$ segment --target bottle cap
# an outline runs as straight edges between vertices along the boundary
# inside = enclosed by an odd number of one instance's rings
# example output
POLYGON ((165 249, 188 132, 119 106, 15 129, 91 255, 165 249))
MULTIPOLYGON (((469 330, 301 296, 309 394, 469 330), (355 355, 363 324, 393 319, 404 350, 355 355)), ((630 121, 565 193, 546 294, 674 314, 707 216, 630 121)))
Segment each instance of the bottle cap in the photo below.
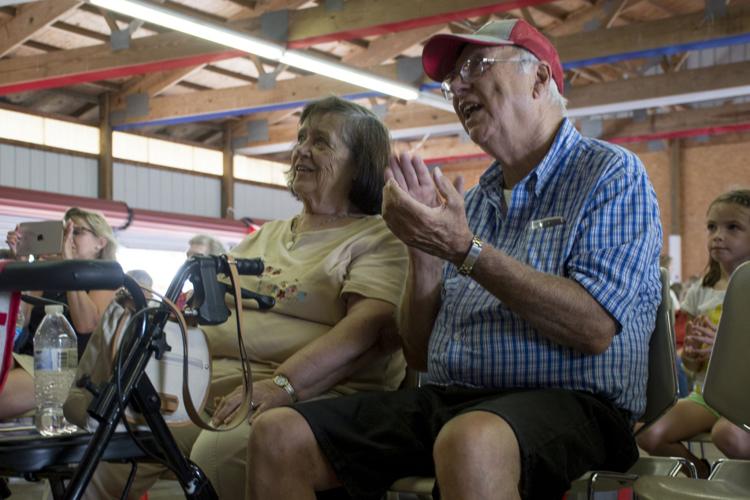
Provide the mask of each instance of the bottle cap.
POLYGON ((44 310, 46 315, 47 314, 63 314, 64 309, 63 305, 57 305, 51 304, 53 305, 45 305, 44 310))

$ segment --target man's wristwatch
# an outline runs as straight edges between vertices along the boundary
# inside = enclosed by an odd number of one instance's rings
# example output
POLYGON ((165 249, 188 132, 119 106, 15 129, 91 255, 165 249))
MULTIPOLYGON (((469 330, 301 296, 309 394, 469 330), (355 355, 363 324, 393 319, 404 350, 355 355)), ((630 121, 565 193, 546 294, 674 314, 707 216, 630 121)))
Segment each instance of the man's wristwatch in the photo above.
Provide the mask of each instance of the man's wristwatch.
POLYGON ((282 374, 277 374, 279 375, 274 376, 272 380, 274 384, 280 387, 286 391, 289 395, 293 403, 297 402, 298 398, 297 394, 295 390, 286 376, 282 374))
POLYGON ((472 240, 471 246, 462 264, 458 269, 458 273, 466 276, 470 275, 477 260, 481 252, 482 248, 482 241, 475 235, 472 240))

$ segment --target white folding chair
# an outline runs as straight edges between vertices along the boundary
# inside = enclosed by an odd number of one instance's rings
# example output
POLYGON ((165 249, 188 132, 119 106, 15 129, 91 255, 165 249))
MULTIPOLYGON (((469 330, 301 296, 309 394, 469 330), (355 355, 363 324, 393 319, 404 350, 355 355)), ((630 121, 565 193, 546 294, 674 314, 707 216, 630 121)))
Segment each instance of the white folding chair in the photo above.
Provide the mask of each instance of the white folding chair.
MULTIPOLYGON (((750 364, 747 359, 750 347, 750 261, 738 266, 730 278, 723 305, 723 310, 707 372, 703 392, 706 402, 723 416, 750 433, 750 402, 746 383, 750 378, 750 364)), ((721 498, 726 499, 750 499, 750 460, 720 460, 714 467, 708 479, 642 477, 635 482, 634 490, 638 498, 657 500, 721 498)))

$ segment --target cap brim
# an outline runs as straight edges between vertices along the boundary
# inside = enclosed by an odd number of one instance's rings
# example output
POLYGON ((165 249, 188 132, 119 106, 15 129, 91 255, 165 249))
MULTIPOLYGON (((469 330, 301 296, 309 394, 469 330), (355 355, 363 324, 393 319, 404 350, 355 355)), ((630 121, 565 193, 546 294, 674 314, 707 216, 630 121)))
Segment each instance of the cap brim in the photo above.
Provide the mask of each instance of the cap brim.
POLYGON ((487 46, 514 45, 512 41, 504 41, 492 36, 474 35, 440 34, 434 36, 428 41, 423 50, 422 57, 423 68, 426 74, 433 80, 440 82, 446 77, 446 75, 455 69, 455 64, 464 48, 468 44, 487 46))

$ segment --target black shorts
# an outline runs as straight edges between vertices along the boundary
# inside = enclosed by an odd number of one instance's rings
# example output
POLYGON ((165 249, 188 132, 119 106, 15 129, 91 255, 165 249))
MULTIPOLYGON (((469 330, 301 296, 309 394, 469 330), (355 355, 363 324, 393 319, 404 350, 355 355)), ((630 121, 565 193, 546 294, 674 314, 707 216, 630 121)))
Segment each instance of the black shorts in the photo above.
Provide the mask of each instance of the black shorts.
POLYGON ((628 416, 610 403, 587 393, 559 389, 515 390, 504 391, 450 387, 425 386, 391 392, 364 393, 346 397, 300 403, 293 407, 307 420, 323 452, 351 497, 358 500, 379 500, 395 480, 407 476, 434 476, 432 453, 433 443, 444 424, 456 415, 470 411, 488 411, 496 414, 508 422, 514 431, 520 447, 522 464, 521 493, 524 499, 560 499, 572 481, 588 470, 625 471, 636 461, 638 453, 628 416))

